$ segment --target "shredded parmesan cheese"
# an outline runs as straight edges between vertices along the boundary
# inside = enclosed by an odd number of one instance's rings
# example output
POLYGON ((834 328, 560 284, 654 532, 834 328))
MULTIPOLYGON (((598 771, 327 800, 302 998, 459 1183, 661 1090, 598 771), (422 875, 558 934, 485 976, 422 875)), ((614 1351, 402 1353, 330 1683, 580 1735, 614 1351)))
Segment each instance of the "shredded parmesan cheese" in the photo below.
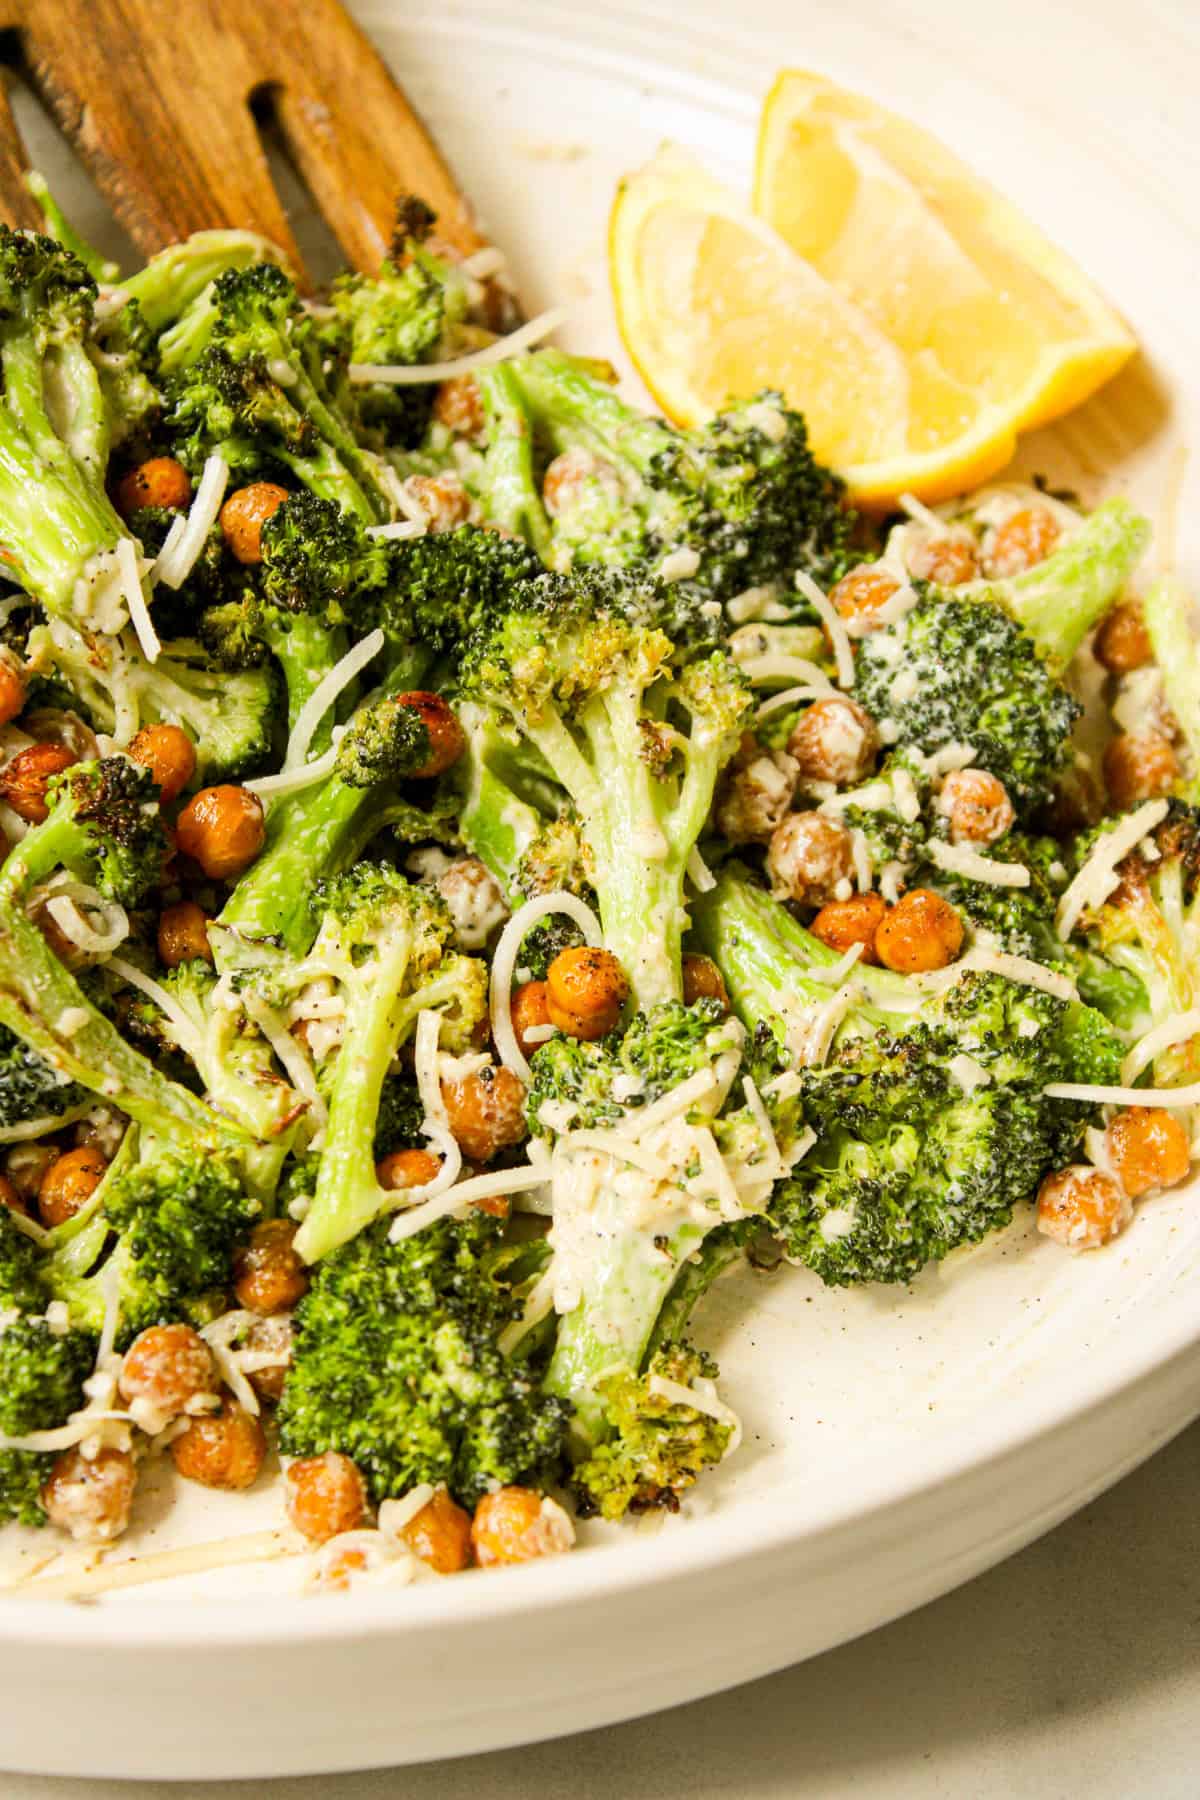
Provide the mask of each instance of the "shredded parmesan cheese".
POLYGON ((263 796, 276 796, 301 790, 322 780, 332 772, 336 764, 338 753, 338 741, 342 734, 340 728, 334 727, 335 742, 320 757, 291 769, 285 768, 273 774, 244 781, 241 785, 248 791, 263 796))
POLYGON ((115 548, 121 589, 128 609, 130 620, 147 661, 153 664, 161 653, 161 643, 153 625, 142 589, 138 549, 132 538, 122 537, 115 548))
POLYGON ((1200 1033, 1200 1008, 1194 1008, 1187 1011, 1171 1015, 1134 1044, 1124 1059, 1121 1069, 1121 1082, 1131 1085, 1140 1073, 1153 1062, 1160 1052, 1182 1042, 1186 1042, 1200 1033))
POLYGON ((933 863, 944 871, 959 874, 969 879, 1004 888, 1023 888, 1028 886, 1031 878, 1029 869, 1023 864, 1002 862, 988 858, 966 845, 957 845, 933 838, 928 844, 928 855, 933 863))
POLYGON ((1066 1001, 1073 1001, 1079 998, 1075 984, 1065 975, 1049 969, 1033 960, 1008 953, 977 947, 970 950, 957 966, 958 971, 975 970, 999 974, 1017 983, 1040 989, 1053 997, 1066 1001))
POLYGON ((716 880, 697 848, 693 846, 686 859, 686 873, 698 893, 706 893, 712 891, 717 885, 716 880))
POLYGON ((839 685, 844 688, 853 685, 854 667, 852 646, 843 620, 829 599, 805 571, 797 571, 795 578, 796 587, 812 605, 827 630, 833 648, 839 685))
POLYGON ((377 628, 361 640, 326 674, 305 703, 297 717, 289 737, 284 760, 284 770, 297 769, 305 764, 313 737, 322 719, 341 693, 373 659, 384 646, 384 632, 377 628))
POLYGON ((229 466, 221 456, 214 454, 207 459, 190 509, 178 533, 173 525, 153 567, 151 578, 177 590, 190 573, 219 514, 229 477, 229 466))

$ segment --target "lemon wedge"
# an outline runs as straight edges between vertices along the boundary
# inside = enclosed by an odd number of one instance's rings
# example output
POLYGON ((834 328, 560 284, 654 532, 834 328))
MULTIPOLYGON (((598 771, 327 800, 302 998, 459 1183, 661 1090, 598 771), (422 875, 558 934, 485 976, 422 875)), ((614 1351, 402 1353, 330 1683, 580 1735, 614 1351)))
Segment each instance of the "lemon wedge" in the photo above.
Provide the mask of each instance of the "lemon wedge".
POLYGON ((1079 270, 1015 210, 926 134, 818 77, 792 71, 779 77, 763 111, 753 211, 744 207, 683 152, 669 148, 620 186, 610 222, 610 266, 619 325, 630 355, 664 411, 679 423, 697 424, 730 399, 775 386, 806 415, 815 452, 841 472, 861 504, 884 504, 906 491, 935 502, 986 480, 1012 458, 1017 433, 1074 407, 1117 371, 1137 347, 1132 336, 1079 270))

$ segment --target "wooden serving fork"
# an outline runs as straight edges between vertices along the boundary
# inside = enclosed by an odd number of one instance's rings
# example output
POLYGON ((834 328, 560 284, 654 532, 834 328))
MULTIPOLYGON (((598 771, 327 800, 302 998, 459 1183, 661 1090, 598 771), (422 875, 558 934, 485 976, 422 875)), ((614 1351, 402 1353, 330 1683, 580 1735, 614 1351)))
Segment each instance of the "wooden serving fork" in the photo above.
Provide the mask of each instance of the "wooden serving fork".
MULTIPOLYGON (((30 78, 134 243, 147 256, 197 229, 230 226, 256 230, 280 244, 303 279, 303 262, 276 191, 252 108, 265 106, 349 263, 373 272, 388 250, 398 194, 419 194, 437 213, 437 234, 466 255, 483 245, 468 205, 427 132, 371 43, 337 0, 273 0, 269 6, 236 0, 62 0, 0 0, 0 28, 15 32, 30 78)), ((0 212, 14 225, 40 227, 41 216, 24 184, 25 154, 8 100, 0 88, 0 212)))

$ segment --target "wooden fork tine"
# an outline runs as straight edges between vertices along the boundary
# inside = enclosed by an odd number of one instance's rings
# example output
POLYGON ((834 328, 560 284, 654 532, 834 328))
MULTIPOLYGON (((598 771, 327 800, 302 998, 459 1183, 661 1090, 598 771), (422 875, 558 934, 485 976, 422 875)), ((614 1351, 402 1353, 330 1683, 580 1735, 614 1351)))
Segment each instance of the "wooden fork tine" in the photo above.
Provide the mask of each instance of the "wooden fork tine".
POLYGON ((21 229, 42 229, 42 215, 23 180, 29 163, 12 109, 6 85, 0 78, 0 218, 10 226, 21 229))
MULTIPOLYGON (((270 69, 270 90, 278 122, 293 159, 351 264, 373 273, 387 250, 393 230, 396 201, 403 192, 418 195, 437 213, 436 235, 466 255, 484 244, 467 203, 424 128, 373 46, 336 0, 293 0, 292 7, 258 8, 242 24, 261 67, 270 69), (282 9, 297 21, 290 31, 271 31, 282 9)), ((231 0, 219 0, 223 11, 231 0)))
POLYGON ((299 254, 273 184, 248 101, 258 78, 240 36, 206 0, 172 0, 153 17, 138 0, 17 0, 22 7, 21 32, 33 79, 137 247, 147 256, 195 230, 232 224, 261 232, 281 246, 303 276, 299 254))

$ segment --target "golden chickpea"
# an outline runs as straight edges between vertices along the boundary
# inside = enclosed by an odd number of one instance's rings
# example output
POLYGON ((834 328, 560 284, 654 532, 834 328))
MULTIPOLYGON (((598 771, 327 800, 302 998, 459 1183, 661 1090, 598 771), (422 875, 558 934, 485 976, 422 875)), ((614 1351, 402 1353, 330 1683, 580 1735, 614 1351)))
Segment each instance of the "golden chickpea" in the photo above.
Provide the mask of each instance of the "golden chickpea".
POLYGON ((396 696, 395 704, 416 713, 428 736, 429 754, 426 760, 409 772, 414 779, 427 779, 440 775, 458 761, 466 747, 465 734, 454 712, 440 694, 418 690, 413 690, 396 696))
POLYGON ((125 519, 138 510, 150 507, 181 511, 190 505, 192 497, 192 483, 182 464, 170 456, 152 457, 125 472, 117 484, 115 495, 117 509, 125 519))
POLYGON ((908 891, 877 927, 874 942, 879 960, 887 967, 902 973, 919 973, 940 969, 954 962, 963 947, 964 928, 958 911, 941 896, 929 889, 915 888, 908 891))
POLYGON ((433 408, 434 419, 455 434, 472 439, 482 436, 486 422, 481 392, 475 376, 465 375, 443 381, 436 390, 433 408))
POLYGON ((1015 821, 1015 810, 1004 786, 995 776, 981 769, 965 768, 947 774, 938 798, 938 810, 949 820, 952 843, 991 845, 1010 830, 1015 821))
POLYGON ((804 784, 819 782, 845 787, 863 779, 871 769, 879 747, 879 741, 873 719, 859 704, 848 696, 837 695, 814 702, 801 717, 789 737, 787 749, 798 765, 800 781, 804 784))
POLYGON ((272 1358, 259 1368, 246 1367, 247 1377, 259 1398, 273 1404, 278 1402, 282 1395, 290 1362, 294 1335, 291 1320, 287 1316, 277 1315, 256 1320, 247 1330, 243 1343, 245 1352, 272 1358))
POLYGON ((233 880, 240 876, 259 854, 265 841, 265 821, 261 800, 246 789, 233 784, 201 789, 185 806, 177 821, 178 850, 198 864, 204 875, 213 880, 233 880))
POLYGON ((388 1191, 399 1191, 424 1186, 435 1178, 441 1166, 441 1159, 431 1151, 419 1148, 410 1148, 388 1153, 376 1164, 376 1178, 382 1188, 388 1191))
POLYGON ((791 813, 773 832, 767 852, 766 867, 775 891, 805 906, 819 908, 831 900, 848 895, 838 892, 844 884, 851 884, 854 871, 852 842, 849 832, 838 822, 818 812, 791 813))
POLYGON ((1150 662, 1153 654, 1151 642, 1139 607, 1130 601, 1114 606, 1101 625, 1094 641, 1094 654, 1104 668, 1114 674, 1130 673, 1150 662))
POLYGON ((908 560, 912 576, 939 586, 955 586, 975 579, 979 572, 974 542, 968 536, 958 534, 932 538, 917 546, 908 560))
POLYGON ((225 501, 220 513, 220 525, 226 544, 236 559, 245 565, 256 565, 262 562, 262 531, 265 524, 289 497, 287 490, 271 482, 256 482, 237 490, 225 501))
POLYGON ((401 1529, 400 1536, 410 1551, 441 1575, 457 1573, 468 1567, 472 1557, 472 1516, 454 1501, 444 1486, 437 1488, 429 1502, 401 1529))
POLYGON ((471 509, 470 495, 457 475, 446 472, 434 476, 412 475, 404 481, 405 492, 418 504, 425 517, 429 531, 434 534, 450 531, 469 521, 471 509))
POLYGON ((29 1208, 35 1203, 41 1183, 48 1169, 62 1154, 60 1147, 52 1142, 36 1142, 22 1143, 9 1151, 5 1165, 6 1178, 16 1190, 20 1200, 29 1208))
POLYGON ((94 1459, 86 1459, 76 1448, 59 1455, 40 1494, 49 1522, 83 1543, 107 1543, 122 1535, 129 1522, 136 1483, 136 1470, 132 1457, 126 1452, 105 1448, 94 1459))
POLYGON ((186 1411, 190 1402, 203 1395, 216 1394, 220 1388, 219 1370, 210 1348, 193 1328, 181 1322, 147 1328, 137 1336, 123 1358, 118 1387, 126 1402, 143 1401, 160 1413, 174 1415, 186 1411))
POLYGON ((1113 807, 1122 811, 1168 793, 1180 774, 1179 760, 1169 740, 1157 733, 1119 734, 1105 746, 1102 762, 1105 783, 1113 807))
POLYGON ((1042 561, 1054 550, 1061 534, 1060 527, 1053 513, 1044 506, 1032 506, 1014 512, 993 534, 985 554, 985 571, 992 578, 1004 578, 1019 575, 1042 561))
POLYGON ((1046 1176, 1039 1190, 1037 1204, 1037 1227, 1040 1232, 1070 1248, 1078 1250, 1098 1248, 1121 1231, 1132 1216, 1132 1203, 1116 1180, 1095 1168, 1083 1164, 1069 1167, 1046 1176))
POLYGON ((234 1259, 234 1293, 240 1307, 265 1315, 291 1310, 307 1293, 310 1283, 306 1267, 294 1248, 295 1224, 287 1218, 261 1220, 253 1229, 247 1243, 240 1248, 234 1259))
POLYGON ((442 1089, 450 1130, 468 1160, 486 1164, 502 1149, 520 1143, 527 1134, 524 1112, 525 1087, 515 1073, 506 1067, 489 1065, 458 1080, 443 1082, 442 1089))
POLYGON ((26 703, 26 684, 22 666, 18 658, 7 648, 0 646, 0 726, 7 725, 21 713, 26 703))
POLYGON ((0 1206, 10 1211, 19 1213, 26 1217, 30 1216, 30 1209, 27 1201, 22 1197, 14 1183, 5 1176, 0 1176, 0 1206))
POLYGON ((44 1225, 51 1228, 64 1223, 80 1211, 99 1185, 108 1167, 106 1159, 94 1147, 78 1147, 59 1156, 49 1165, 40 1182, 37 1198, 38 1212, 44 1225))
POLYGON ((226 1399, 218 1412, 191 1419, 183 1432, 171 1442, 170 1451, 178 1473, 185 1478, 205 1486, 232 1491, 242 1491, 252 1486, 260 1471, 266 1454, 266 1439, 261 1422, 232 1399, 226 1399))
POLYGON ((561 951, 548 966, 546 982, 549 1020, 564 1034, 587 1041, 600 1038, 615 1028, 629 994, 629 983, 619 961, 611 952, 599 947, 580 945, 561 951))
POLYGON ((189 737, 180 727, 170 724, 157 724, 140 729, 131 741, 128 753, 131 759, 148 768, 159 790, 162 802, 167 805, 176 800, 195 775, 197 764, 196 753, 189 737))
POLYGON ((350 1458, 335 1451, 328 1451, 322 1455, 292 1462, 285 1472, 285 1507, 289 1522, 310 1542, 320 1544, 343 1533, 358 1529, 367 1517, 367 1496, 363 1479, 356 1465, 350 1458))
POLYGON ((899 589, 900 584, 894 575, 879 565, 862 565, 845 575, 830 591, 829 598, 837 611, 850 627, 856 628, 860 634, 873 629, 872 617, 899 589))
POLYGON ((1189 1172, 1191 1159, 1188 1135, 1179 1119, 1163 1110, 1155 1108, 1135 1107, 1119 1112, 1106 1128, 1106 1145, 1112 1169, 1129 1198, 1135 1198, 1155 1188, 1168 1188, 1183 1180, 1189 1172))
POLYGON ((531 1056, 542 1040, 541 1036, 534 1042, 527 1040, 526 1033, 532 1030, 540 1030, 551 1023, 548 996, 548 986, 545 980, 530 980, 519 985, 512 991, 510 1006, 512 1024, 519 1048, 526 1057, 531 1056))
POLYGON ((175 968, 188 961, 201 960, 213 963, 213 956, 207 933, 208 918, 199 905, 191 901, 180 901, 164 909, 159 918, 157 933, 157 950, 160 961, 168 968, 175 968))
POLYGON ((724 977, 718 965, 708 956, 698 953, 684 953, 682 960, 682 980, 684 1005, 690 1005, 701 999, 715 999, 728 1012, 730 1003, 728 992, 724 977))
POLYGON ((557 1504, 526 1487, 509 1486, 483 1496, 476 1509, 471 1534, 475 1560, 482 1567, 519 1563, 568 1550, 575 1540, 569 1518, 557 1504))
POLYGON ((820 909, 811 922, 809 929, 822 943, 842 954, 859 944, 864 946, 860 959, 863 964, 876 964, 875 935, 887 912, 885 902, 877 893, 869 892, 830 902, 820 909))
MULTIPOLYGON (((578 503, 584 491, 602 470, 595 457, 585 449, 571 448, 552 459, 547 466, 543 477, 542 494, 547 513, 552 517, 557 517, 578 503)), ((613 480, 613 472, 608 467, 609 482, 613 480)))
POLYGON ((0 798, 22 819, 30 824, 40 824, 48 817, 47 787, 52 778, 75 764, 79 758, 63 744, 46 742, 31 745, 20 751, 0 771, 0 798))

